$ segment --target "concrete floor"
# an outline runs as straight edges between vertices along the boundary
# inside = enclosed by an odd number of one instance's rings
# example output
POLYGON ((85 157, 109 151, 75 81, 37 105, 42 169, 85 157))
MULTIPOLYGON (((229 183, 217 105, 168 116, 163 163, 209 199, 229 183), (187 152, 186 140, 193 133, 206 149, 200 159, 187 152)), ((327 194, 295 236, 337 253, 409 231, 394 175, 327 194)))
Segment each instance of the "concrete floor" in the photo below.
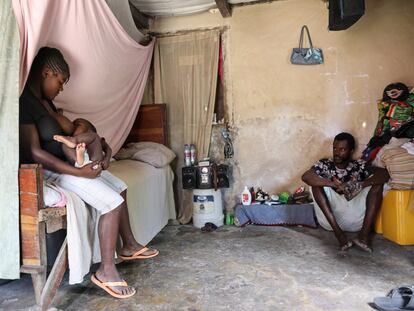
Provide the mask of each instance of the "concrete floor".
MULTIPOLYGON (((259 311, 291 310, 310 311, 314 310, 345 311, 372 310, 368 304, 377 296, 383 296, 392 288, 401 284, 414 284, 414 246, 401 247, 377 235, 374 241, 374 253, 370 255, 354 248, 345 253, 339 253, 333 234, 320 229, 289 227, 271 227, 249 226, 245 228, 223 226, 213 233, 203 233, 191 226, 168 226, 155 238, 152 245, 160 250, 160 255, 154 259, 119 264, 119 269, 127 281, 137 288, 137 294, 130 299, 122 300, 113 299, 90 282, 88 277, 82 284, 68 286, 67 275, 54 301, 52 310, 161 310, 214 311, 218 310, 259 311)), ((0 310, 36 310, 30 278, 26 276, 19 280, 0 286, 0 310)))

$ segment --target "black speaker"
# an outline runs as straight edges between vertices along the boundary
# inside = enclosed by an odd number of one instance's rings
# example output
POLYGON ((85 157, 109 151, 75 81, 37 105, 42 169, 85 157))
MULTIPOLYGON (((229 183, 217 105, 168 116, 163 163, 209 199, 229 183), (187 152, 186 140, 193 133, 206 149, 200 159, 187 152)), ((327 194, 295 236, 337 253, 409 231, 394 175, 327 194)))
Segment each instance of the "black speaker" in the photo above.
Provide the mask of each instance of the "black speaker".
POLYGON ((218 181, 217 181, 219 189, 220 188, 229 188, 230 185, 229 180, 229 167, 228 165, 220 164, 217 168, 217 177, 218 181))
POLYGON ((343 30, 347 29, 354 24, 364 15, 365 11, 365 0, 329 0, 329 24, 328 29, 334 31, 343 30))
POLYGON ((183 188, 186 189, 195 189, 197 184, 197 171, 196 167, 191 166, 193 167, 183 167, 182 170, 182 180, 183 188))

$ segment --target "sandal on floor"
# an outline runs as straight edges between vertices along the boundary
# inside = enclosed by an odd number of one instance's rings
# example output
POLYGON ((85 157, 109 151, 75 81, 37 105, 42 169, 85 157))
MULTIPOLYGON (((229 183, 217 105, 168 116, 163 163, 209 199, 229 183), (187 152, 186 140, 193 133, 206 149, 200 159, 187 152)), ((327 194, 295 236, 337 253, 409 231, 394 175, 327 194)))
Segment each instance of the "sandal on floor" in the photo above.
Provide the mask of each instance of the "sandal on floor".
POLYGON ((357 238, 358 239, 354 239, 353 242, 357 247, 366 252, 371 253, 373 252, 373 249, 364 242, 363 242, 357 238))
POLYGON ((143 259, 147 259, 152 258, 158 255, 159 253, 159 251, 154 249, 152 254, 146 255, 142 254, 150 250, 149 248, 145 247, 142 248, 130 256, 127 256, 119 255, 120 258, 127 261, 128 260, 143 259))
POLYGON ((414 310, 414 300, 413 295, 414 291, 414 287, 409 285, 404 285, 390 291, 386 297, 378 297, 374 298, 374 303, 377 308, 381 311, 393 311, 410 310, 414 310))
POLYGON ((123 280, 124 281, 108 282, 103 282, 98 279, 95 274, 92 274, 91 279, 92 282, 96 285, 104 290, 113 297, 121 299, 132 297, 136 292, 135 288, 132 293, 128 294, 119 294, 112 290, 111 287, 122 286, 126 287, 129 285, 123 280))
POLYGON ((218 228, 214 223, 208 222, 206 223, 205 223, 204 227, 201 228, 201 231, 204 232, 210 232, 214 231, 218 228))

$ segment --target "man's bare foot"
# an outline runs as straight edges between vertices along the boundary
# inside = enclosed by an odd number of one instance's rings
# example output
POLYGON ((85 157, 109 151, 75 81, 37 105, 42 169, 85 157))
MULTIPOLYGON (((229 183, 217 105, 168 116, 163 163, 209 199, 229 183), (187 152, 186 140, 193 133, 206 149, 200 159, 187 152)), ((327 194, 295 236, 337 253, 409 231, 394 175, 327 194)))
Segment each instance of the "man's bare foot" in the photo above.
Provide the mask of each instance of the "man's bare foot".
POLYGON ((53 139, 64 144, 68 147, 74 149, 76 147, 76 143, 71 140, 70 137, 61 135, 55 135, 54 134, 53 139))
POLYGON ((346 251, 352 247, 354 245, 352 241, 348 241, 348 242, 340 247, 341 249, 341 251, 346 251))
POLYGON ((85 143, 80 143, 76 145, 76 161, 79 166, 82 166, 84 163, 84 156, 86 148, 86 147, 85 143))
POLYGON ((353 245, 352 241, 348 240, 348 238, 344 232, 342 232, 340 233, 335 235, 339 243, 341 251, 345 251, 352 247, 353 245))
MULTIPOLYGON (((104 269, 101 264, 101 266, 95 274, 95 276, 98 280, 98 281, 102 283, 109 282, 123 282, 123 279, 120 277, 118 272, 114 266, 108 269, 104 269)), ((130 295, 134 293, 136 291, 134 287, 125 285, 127 286, 108 286, 113 292, 119 295, 130 295)))
POLYGON ((371 253, 373 252, 373 250, 371 246, 369 245, 367 241, 361 238, 357 238, 353 240, 353 242, 357 247, 366 252, 371 253))

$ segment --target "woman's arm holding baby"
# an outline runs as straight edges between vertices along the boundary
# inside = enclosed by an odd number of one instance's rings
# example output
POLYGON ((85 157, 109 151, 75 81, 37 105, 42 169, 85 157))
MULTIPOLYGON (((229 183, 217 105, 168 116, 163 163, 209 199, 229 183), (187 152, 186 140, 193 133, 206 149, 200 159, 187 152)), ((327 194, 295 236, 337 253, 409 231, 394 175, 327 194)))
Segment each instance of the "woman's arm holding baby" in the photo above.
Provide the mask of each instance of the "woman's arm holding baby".
POLYGON ((111 148, 106 141, 105 138, 102 137, 101 139, 102 149, 105 155, 101 163, 101 166, 103 170, 107 170, 109 166, 110 160, 112 156, 112 150, 111 148))
POLYGON ((93 166, 97 164, 96 162, 87 165, 81 168, 76 168, 72 166, 44 150, 41 147, 37 130, 35 124, 25 124, 20 126, 21 147, 24 154, 29 155, 33 162, 41 164, 46 169, 57 173, 89 178, 95 178, 101 174, 101 168, 93 169, 93 166))

